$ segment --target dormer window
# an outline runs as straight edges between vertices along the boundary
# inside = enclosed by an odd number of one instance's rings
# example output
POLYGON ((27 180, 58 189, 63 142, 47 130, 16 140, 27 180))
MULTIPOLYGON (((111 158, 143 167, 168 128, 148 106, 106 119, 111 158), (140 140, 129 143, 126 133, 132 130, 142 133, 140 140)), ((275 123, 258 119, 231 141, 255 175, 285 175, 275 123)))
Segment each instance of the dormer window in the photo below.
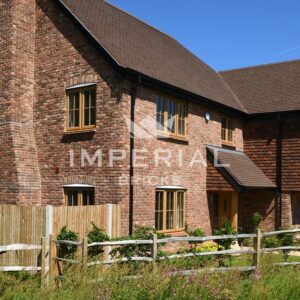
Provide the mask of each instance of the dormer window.
POLYGON ((74 88, 67 90, 67 118, 66 131, 77 131, 93 129, 96 127, 96 85, 91 85, 93 86, 89 86, 74 88))

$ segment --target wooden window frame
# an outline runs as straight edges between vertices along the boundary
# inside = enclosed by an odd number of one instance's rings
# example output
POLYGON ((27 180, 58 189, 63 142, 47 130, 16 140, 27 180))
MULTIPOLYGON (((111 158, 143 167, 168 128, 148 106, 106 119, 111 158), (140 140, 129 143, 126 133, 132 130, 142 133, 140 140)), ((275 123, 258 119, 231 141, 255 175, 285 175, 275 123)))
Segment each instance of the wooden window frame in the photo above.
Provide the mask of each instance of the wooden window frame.
MULTIPOLYGON (((156 206, 156 202, 157 200, 156 195, 159 191, 163 193, 163 228, 162 230, 158 230, 158 232, 163 233, 181 232, 185 230, 186 209, 186 190, 180 189, 157 189, 155 193, 155 206, 156 206), (167 221, 166 217, 167 213, 167 193, 169 192, 173 192, 174 194, 174 212, 173 225, 173 229, 166 229, 167 221), (183 222, 182 220, 183 227, 177 228, 177 204, 178 194, 179 192, 183 193, 183 222)), ((156 208, 155 209, 155 218, 156 216, 156 208)))
POLYGON ((173 137, 176 138, 182 139, 186 139, 187 135, 187 124, 188 106, 186 101, 180 100, 176 98, 173 98, 165 96, 157 96, 157 106, 158 104, 159 99, 163 99, 164 101, 164 108, 162 113, 159 113, 157 109, 156 112, 156 121, 157 119, 158 114, 163 114, 164 118, 163 130, 156 128, 157 131, 159 136, 173 137), (175 130, 176 131, 172 132, 168 129, 168 118, 167 101, 174 101, 175 103, 175 113, 174 118, 175 126, 175 130), (178 108, 178 104, 182 104, 184 107, 184 133, 182 134, 179 133, 179 119, 178 108))
POLYGON ((97 96, 96 86, 90 86, 86 87, 78 88, 71 89, 66 91, 66 99, 67 97, 66 105, 66 109, 67 113, 66 118, 66 127, 65 131, 68 132, 75 132, 86 131, 95 130, 96 126, 96 110, 97 106, 96 102, 97 96), (84 123, 84 113, 85 107, 84 105, 85 95, 84 95, 86 91, 95 91, 95 124, 93 125, 85 126, 84 123), (79 93, 79 126, 77 127, 69 127, 69 108, 70 94, 74 94, 72 93, 79 93))
POLYGON ((222 117, 221 122, 221 136, 222 142, 223 144, 234 145, 235 143, 235 132, 234 123, 232 119, 224 117, 222 117), (230 133, 231 131, 231 136, 232 136, 231 140, 229 139, 230 133), (225 136, 225 140, 223 137, 223 132, 225 136), (225 127, 223 127, 223 125, 225 122, 225 127))
POLYGON ((65 206, 71 207, 86 206, 94 206, 95 204, 95 189, 93 188, 79 188, 73 187, 71 188, 65 188, 64 190, 65 206), (93 192, 94 194, 94 204, 84 205, 83 204, 83 193, 84 191, 93 192), (68 205, 68 192, 77 192, 78 194, 78 204, 77 206, 73 205, 68 205))

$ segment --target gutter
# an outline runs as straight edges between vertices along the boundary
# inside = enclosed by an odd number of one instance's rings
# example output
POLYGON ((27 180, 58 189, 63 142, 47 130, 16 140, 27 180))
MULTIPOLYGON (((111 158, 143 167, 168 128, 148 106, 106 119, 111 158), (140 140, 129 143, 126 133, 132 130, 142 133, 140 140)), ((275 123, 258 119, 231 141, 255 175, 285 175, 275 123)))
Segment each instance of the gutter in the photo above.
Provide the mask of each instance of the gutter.
POLYGON ((130 115, 130 153, 129 182, 129 235, 133 235, 133 226, 134 206, 134 179, 133 181, 134 175, 134 168, 133 164, 135 144, 135 108, 137 89, 141 81, 141 77, 138 77, 137 83, 132 85, 131 90, 131 94, 130 115))

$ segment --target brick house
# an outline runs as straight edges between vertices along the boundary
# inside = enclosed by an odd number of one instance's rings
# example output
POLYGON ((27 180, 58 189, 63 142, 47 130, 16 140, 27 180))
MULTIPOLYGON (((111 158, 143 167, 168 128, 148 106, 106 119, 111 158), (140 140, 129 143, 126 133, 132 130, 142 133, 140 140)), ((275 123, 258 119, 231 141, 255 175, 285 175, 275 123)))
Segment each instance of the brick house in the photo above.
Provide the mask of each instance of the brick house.
POLYGON ((299 128, 300 92, 300 60, 217 73, 172 38, 102 0, 9 0, 1 0, 0 49, 0 88, 0 139, 0 188, 1 204, 68 205, 91 205, 105 203, 121 203, 121 221, 123 234, 131 232, 134 224, 152 225, 161 230, 173 233, 183 232, 186 225, 190 228, 201 227, 208 233, 228 219, 243 231, 252 230, 252 215, 258 211, 263 217, 262 225, 266 229, 300 224, 300 132, 299 128))

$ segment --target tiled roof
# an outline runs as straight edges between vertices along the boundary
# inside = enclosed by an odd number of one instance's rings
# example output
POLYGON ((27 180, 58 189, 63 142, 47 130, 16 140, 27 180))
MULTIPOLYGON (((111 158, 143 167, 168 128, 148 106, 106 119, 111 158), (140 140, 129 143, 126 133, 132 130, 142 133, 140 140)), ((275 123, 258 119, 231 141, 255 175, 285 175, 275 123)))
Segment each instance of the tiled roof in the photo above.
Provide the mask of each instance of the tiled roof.
POLYGON ((120 66, 137 72, 159 81, 233 108, 237 110, 245 111, 237 98, 219 74, 214 70, 185 48, 176 40, 119 9, 102 0, 59 0, 68 10, 77 19, 120 66))
POLYGON ((256 113, 281 112, 295 110, 300 110, 300 60, 286 62, 252 67, 245 68, 222 72, 220 73, 247 110, 251 114, 256 113))
POLYGON ((276 186, 262 171, 247 155, 240 151, 230 150, 213 146, 207 146, 208 151, 214 159, 216 159, 218 163, 223 165, 222 167, 230 176, 235 182, 239 186, 243 188, 276 188, 276 186))

